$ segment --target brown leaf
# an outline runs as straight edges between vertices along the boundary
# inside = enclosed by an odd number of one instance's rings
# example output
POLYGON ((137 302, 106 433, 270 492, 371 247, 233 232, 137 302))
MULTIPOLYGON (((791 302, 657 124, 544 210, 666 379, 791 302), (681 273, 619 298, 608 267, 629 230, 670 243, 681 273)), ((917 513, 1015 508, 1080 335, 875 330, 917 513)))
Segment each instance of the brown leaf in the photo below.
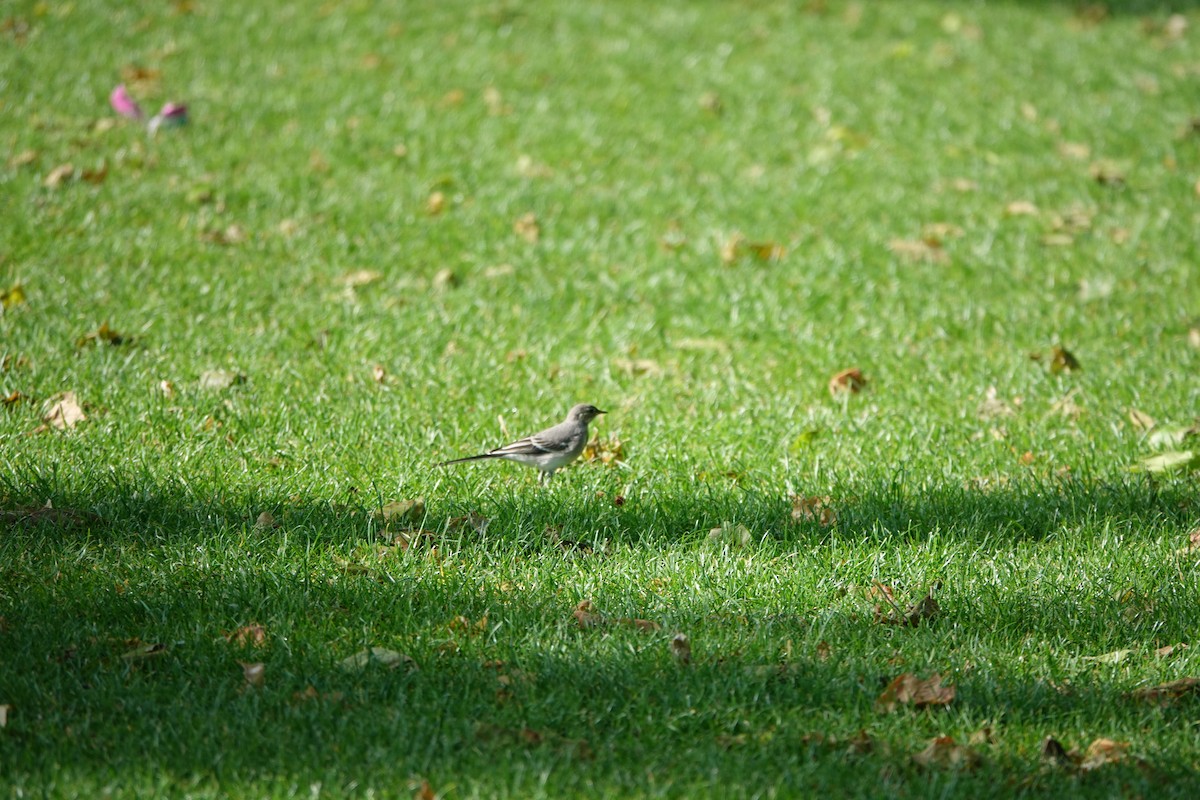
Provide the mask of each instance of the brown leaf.
POLYGON ((245 382, 246 376, 239 372, 221 369, 204 371, 200 376, 199 383, 200 389, 212 391, 220 391, 245 382))
POLYGON ((989 386, 985 392, 985 396, 977 411, 977 416, 981 419, 991 419, 1011 416, 1016 414, 1015 406, 1020 405, 1020 399, 1014 400, 1012 404, 1000 398, 995 386, 989 386))
POLYGON ((161 643, 145 644, 139 642, 136 647, 122 654, 121 658, 128 663, 135 663, 159 657, 166 654, 167 650, 167 646, 161 643))
POLYGON ((222 633, 227 642, 242 647, 252 646, 257 647, 263 645, 266 640, 265 628, 257 623, 252 623, 232 631, 222 633))
POLYGON ((7 395, 0 398, 0 402, 6 407, 14 406, 14 405, 27 397, 18 390, 14 390, 7 395))
POLYGON ((1197 528, 1188 534, 1188 544, 1176 551, 1176 555, 1185 556, 1192 555, 1200 551, 1200 528, 1197 528))
POLYGON ((692 651, 689 638, 686 634, 678 633, 672 639, 670 645, 672 656, 681 665, 686 666, 691 663, 692 655, 692 651))
POLYGON ((86 415, 80 405, 74 392, 68 391, 51 398, 47 403, 43 415, 43 420, 51 426, 60 430, 73 429, 78 423, 87 419, 86 415))
POLYGON ((403 666, 410 670, 416 669, 415 661, 409 656, 387 648, 376 646, 358 652, 338 662, 344 668, 354 670, 361 670, 373 664, 379 664, 391 670, 403 666))
POLYGON ((859 393, 866 385, 867 381, 859 367, 851 367, 838 372, 829 379, 829 392, 834 396, 850 393, 859 393))
POLYGON ((806 497, 794 494, 791 496, 792 504, 791 518, 795 522, 816 522, 822 527, 827 527, 836 523, 837 519, 836 511, 832 506, 831 495, 806 497))
POLYGON ((15 283, 8 288, 0 292, 0 311, 4 311, 22 304, 26 303, 26 295, 23 285, 19 283, 15 283))
POLYGON ((97 330, 89 332, 78 338, 76 342, 76 347, 79 348, 100 343, 104 343, 116 346, 126 343, 129 339, 116 331, 110 328, 107 322, 103 322, 97 330))
POLYGON ((379 518, 386 524, 418 524, 424 520, 426 513, 425 501, 422 497, 410 500, 393 501, 384 505, 379 509, 372 511, 372 516, 379 518))
POLYGON ((265 665, 260 662, 239 662, 243 669, 243 676, 247 686, 255 688, 259 688, 264 685, 265 671, 265 665))
POLYGON ((437 796, 428 780, 422 779, 419 785, 414 788, 413 793, 413 800, 437 800, 437 796))
POLYGON ((621 618, 616 621, 622 624, 630 625, 644 632, 656 632, 661 630, 661 626, 656 622, 649 620, 637 618, 621 618))
POLYGON ((950 258, 943 248, 940 240, 932 237, 928 239, 912 240, 894 239, 889 242, 888 248, 893 254, 910 263, 920 262, 924 261, 935 264, 946 264, 950 263, 950 258))
POLYGON ((594 462, 598 461, 605 466, 615 466, 623 462, 625 458, 623 442, 614 437, 603 441, 597 433, 586 445, 582 454, 584 460, 588 462, 594 462))
POLYGON ((28 165, 37 160, 38 156, 38 151, 29 149, 11 155, 7 162, 9 167, 16 168, 28 165))
POLYGON ((1005 213, 1009 216, 1038 216, 1039 210, 1035 204, 1031 202, 1023 200, 1009 202, 1005 208, 1005 213))
POLYGON ((472 531, 480 536, 485 535, 491 521, 490 519, 475 512, 471 512, 464 516, 452 518, 447 522, 447 532, 454 533, 472 531))
POLYGON ((1041 759, 1055 765, 1064 765, 1072 763, 1073 759, 1061 743, 1049 735, 1042 742, 1040 748, 1041 759))
POLYGON ((780 244, 773 242, 753 242, 748 240, 740 233, 734 233, 720 246, 720 257, 723 264, 730 265, 744 258, 751 258, 755 260, 766 262, 778 261, 786 255, 786 249, 780 244))
POLYGON ((1188 644, 1180 642, 1174 645, 1169 645, 1158 648, 1154 651, 1156 657, 1161 658, 1167 658, 1178 652, 1188 649, 1188 644))
POLYGON ((1119 742, 1105 738, 1098 738, 1090 744, 1080 765, 1080 769, 1084 771, 1090 771, 1111 763, 1115 763, 1123 760, 1130 744, 1126 742, 1119 742))
POLYGON ((43 185, 47 188, 56 188, 75 178, 76 172, 74 165, 70 163, 64 163, 54 168, 47 174, 43 180, 43 185))
POLYGON ((1111 161, 1102 160, 1093 163, 1089 168, 1089 174, 1091 178, 1101 185, 1116 187, 1125 186, 1125 176, 1120 166, 1111 161))
POLYGON ((426 202, 426 210, 430 216, 438 216, 446 209, 447 199, 444 193, 440 191, 434 191, 428 198, 426 202))
POLYGON ((1055 374, 1068 373, 1081 370, 1081 366, 1079 362, 1071 352, 1060 346, 1055 345, 1052 350, 1050 367, 1051 372, 1055 374))
POLYGON ((514 232, 529 244, 536 244, 540 238, 540 227, 536 217, 531 211, 518 218, 514 223, 514 232))
POLYGON ((982 757, 976 752, 967 747, 957 744, 951 736, 940 736, 930 741, 925 749, 913 755, 913 761, 920 766, 953 769, 972 769, 978 766, 982 757))
POLYGON ((921 679, 910 673, 905 673, 894 679, 876 701, 875 707, 878 712, 889 713, 902 706, 911 706, 915 708, 923 708, 948 705, 954 698, 957 691, 953 685, 942 685, 940 675, 936 673, 926 679, 921 679))
POLYGON ((376 270, 364 269, 359 269, 343 275, 338 279, 338 283, 352 289, 367 285, 380 280, 384 277, 382 273, 376 270))
POLYGON ((1147 414, 1136 409, 1131 408, 1129 411, 1129 418, 1131 423, 1136 430, 1147 431, 1156 426, 1156 421, 1147 414))
POLYGON ((594 605, 590 599, 586 599, 579 602, 573 611, 572 615, 581 629, 586 630, 594 628, 603 625, 605 621, 603 617, 595 611, 594 605))
POLYGON ((1200 693, 1200 678, 1190 677, 1185 677, 1173 681, 1150 687, 1144 687, 1132 692, 1132 697, 1165 706, 1187 697, 1200 693))

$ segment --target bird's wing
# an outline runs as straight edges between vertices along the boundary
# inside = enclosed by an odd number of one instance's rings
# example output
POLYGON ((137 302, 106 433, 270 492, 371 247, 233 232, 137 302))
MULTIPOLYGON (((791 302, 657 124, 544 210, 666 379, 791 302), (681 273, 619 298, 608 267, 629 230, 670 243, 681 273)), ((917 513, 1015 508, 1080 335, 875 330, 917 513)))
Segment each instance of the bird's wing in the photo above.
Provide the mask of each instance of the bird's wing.
POLYGON ((542 455, 557 452, 553 447, 550 447, 536 436, 527 437, 503 446, 489 451, 488 456, 499 457, 513 455, 542 455))

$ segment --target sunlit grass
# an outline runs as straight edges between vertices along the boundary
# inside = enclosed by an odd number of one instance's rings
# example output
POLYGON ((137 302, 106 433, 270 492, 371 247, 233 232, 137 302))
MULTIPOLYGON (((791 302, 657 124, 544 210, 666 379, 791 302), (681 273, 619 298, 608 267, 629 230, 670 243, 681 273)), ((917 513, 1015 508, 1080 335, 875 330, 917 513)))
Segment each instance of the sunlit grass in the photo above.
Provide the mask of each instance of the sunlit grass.
POLYGON ((426 9, 349 4, 15 4, 0 34, 0 293, 21 286, 0 321, 0 592, 0 765, 14 796, 393 796, 428 790, 445 796, 1192 795, 1197 781, 1194 699, 1155 707, 1131 692, 1196 673, 1193 649, 1155 650, 1193 640, 1200 588, 1187 534, 1196 527, 1195 476, 1132 472, 1159 432, 1191 425, 1200 405, 1200 318, 1196 15, 1112 2, 1107 15, 1065 3, 830 3, 448 4, 426 9), (624 462, 571 467, 545 489, 516 464, 432 465, 547 426, 578 401, 608 409, 595 431, 624 448, 624 462), (942 676, 958 693, 947 709, 880 713, 875 698, 902 672, 942 676), (151 114, 169 100, 189 103, 191 123, 155 135, 111 115, 105 97, 122 80, 151 114), (1047 735, 1083 752, 1097 738, 1129 743, 1126 759, 1091 770, 1048 766, 1039 754, 1047 735), (934 589, 941 616, 914 629, 876 623, 878 581, 905 606, 934 589), (980 757, 973 769, 922 768, 911 758, 944 734, 980 757), (343 660, 373 646, 409 655, 416 668, 348 670, 343 660), (88 419, 60 432, 44 416, 69 390, 88 419), (861 393, 830 394, 830 376, 854 366, 867 378, 861 393), (387 503, 422 498, 425 510, 403 523, 382 518, 387 503), (571 612, 586 598, 611 624, 581 631, 571 612), (819 499, 832 516, 796 519, 791 495, 819 499), (226 639, 252 623, 266 632, 259 648, 226 639), (239 662, 264 664, 262 687, 247 686, 239 662), (675 633, 689 637, 691 664, 671 655, 675 633), (1081 368, 1057 370, 1053 348, 1068 349, 1081 368), (214 369, 237 378, 229 386, 205 387, 214 369))

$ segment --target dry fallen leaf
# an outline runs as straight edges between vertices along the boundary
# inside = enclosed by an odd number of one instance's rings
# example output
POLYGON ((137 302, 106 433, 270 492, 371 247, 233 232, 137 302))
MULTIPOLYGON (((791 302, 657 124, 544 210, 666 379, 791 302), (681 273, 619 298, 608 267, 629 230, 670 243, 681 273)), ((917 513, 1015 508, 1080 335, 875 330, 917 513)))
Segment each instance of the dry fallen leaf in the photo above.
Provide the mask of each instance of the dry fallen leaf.
POLYGON ((386 524, 420 524, 426 516, 426 507, 423 497, 410 500, 393 501, 383 505, 380 509, 372 511, 372 516, 379 518, 386 524))
POLYGON ((257 623, 251 623, 236 630, 222 633, 228 643, 243 647, 253 646, 257 647, 263 645, 266 640, 266 632, 264 627, 257 623))
POLYGON ((78 423, 87 419, 86 415, 80 405, 74 392, 68 391, 51 398, 47 403, 43 415, 43 420, 51 426, 60 430, 73 429, 78 423))
POLYGON ((985 396, 977 411, 977 416, 981 419, 991 419, 1016 415, 1015 405, 1020 405, 1019 398, 1011 403, 999 398, 996 386, 989 386, 985 392, 985 396))
POLYGON ((1188 649, 1189 646, 1185 643, 1180 642, 1174 645, 1169 645, 1158 648, 1154 651, 1156 657, 1161 658, 1167 658, 1178 652, 1188 649))
POLYGON ((582 456, 585 462, 594 462, 598 461, 605 466, 614 466, 624 462, 625 457, 623 443, 615 437, 603 440, 597 434, 586 444, 582 456))
POLYGON ((1114 763, 1123 760, 1130 744, 1126 742, 1119 742, 1105 738, 1098 738, 1090 744, 1080 765, 1080 769, 1084 771, 1090 771, 1110 763, 1114 763))
POLYGON ((435 216, 439 215, 446 209, 447 199, 444 193, 440 191, 434 191, 428 198, 426 204, 426 209, 430 216, 435 216))
POLYGON ((239 372, 222 369, 204 371, 200 376, 199 383, 201 389, 212 391, 220 391, 245 382, 246 376, 239 372))
POLYGON ((1150 687, 1144 687, 1132 692, 1132 697, 1165 706, 1186 697, 1200 693, 1200 678, 1192 677, 1185 677, 1173 681, 1150 687))
POLYGON ((48 188, 56 188, 75 177, 75 168, 73 164, 69 163, 65 163, 56 167, 47 174, 43 181, 43 185, 48 188))
POLYGON ((480 536, 485 535, 491 521, 490 519, 475 512, 471 512, 464 516, 452 518, 447 522, 447 532, 454 533, 472 531, 480 536))
POLYGON ((670 643, 671 652, 674 659, 681 665, 686 666, 691 663, 692 653, 690 641, 686 634, 678 633, 672 639, 670 643))
POLYGON ((128 663, 135 663, 155 658, 164 655, 167 651, 167 645, 160 643, 147 644, 140 643, 135 647, 122 654, 121 658, 128 663))
POLYGON ((14 390, 7 395, 0 398, 0 403, 6 407, 12 406, 26 398, 19 390, 14 390))
POLYGON ((340 661, 339 665, 346 669, 361 670, 373 664, 379 664, 391 670, 403 666, 411 670, 416 668, 415 661, 409 656, 390 649, 377 646, 362 650, 340 661))
POLYGON ((744 524, 735 525, 729 522, 724 522, 721 526, 711 529, 709 533, 709 540, 717 544, 721 544, 745 547, 750 545, 753 541, 753 536, 744 524))
POLYGON ((1038 216, 1039 210, 1035 204, 1031 202, 1022 200, 1009 202, 1005 208, 1005 213, 1009 216, 1038 216))
POLYGON ((1120 166, 1111 161, 1102 160, 1093 163, 1089 168, 1089 174, 1091 178, 1101 185, 1116 187, 1125 186, 1125 176, 1120 166))
POLYGON ((851 367, 838 372, 829 379, 829 390, 831 395, 835 396, 860 392, 865 386, 867 381, 859 367, 851 367))
POLYGON ((926 239, 914 240, 892 239, 888 245, 888 250, 909 263, 926 262, 937 264, 948 264, 950 260, 949 254, 945 252, 939 239, 932 237, 926 239))
POLYGON ((1129 418, 1131 423, 1136 430, 1147 431, 1156 426, 1156 421, 1147 414, 1136 409, 1131 408, 1129 411, 1129 418))
POLYGON ((1052 350, 1050 365, 1051 372, 1055 374, 1068 373, 1081 370, 1081 366, 1079 362, 1071 352, 1060 346, 1055 345, 1052 350))
POLYGON ((981 757, 978 753, 968 747, 957 744, 951 736, 940 736, 930 741, 925 749, 913 755, 913 761, 920 766, 955 769, 971 769, 979 765, 981 757))
POLYGON ((1051 764, 1056 766, 1070 764, 1073 760, 1062 744, 1051 736, 1047 736, 1042 742, 1040 748, 1041 758, 1051 764))
POLYGON ((238 663, 242 666, 244 679, 247 686, 257 688, 264 686, 265 670, 265 665, 260 662, 256 662, 252 663, 239 661, 238 663))
POLYGON ((595 611, 594 605, 590 599, 584 599, 578 603, 572 613, 572 615, 581 629, 585 630, 597 627, 604 623, 604 619, 600 614, 595 611))
POLYGON ((22 284, 16 283, 0 292, 0 311, 7 310, 21 304, 26 303, 26 294, 22 284))
POLYGON ((459 277, 450 267, 446 267, 439 270, 434 276, 432 282, 432 287, 438 291, 446 291, 456 287, 462 282, 459 277))
POLYGON ((957 691, 953 685, 942 685, 940 674, 936 673, 926 679, 921 679, 910 673, 905 673, 894 679, 876 701, 875 707, 878 712, 889 713, 903 706, 911 706, 915 708, 923 708, 948 705, 954 698, 957 691))
POLYGON ((836 511, 832 506, 831 496, 803 496, 794 494, 790 497, 792 504, 791 519, 795 522, 816 522, 822 527, 827 527, 836 523, 837 519, 836 511))
POLYGON ((1103 664, 1118 664, 1125 660, 1136 651, 1132 649, 1121 649, 1096 656, 1086 656, 1080 660, 1103 664))
POLYGON ((338 283, 352 289, 367 285, 383 279, 383 274, 375 270, 365 269, 360 269, 346 274, 342 276, 338 279, 338 283))
POLYGON ((25 166, 30 164, 37 160, 38 156, 38 151, 30 149, 26 149, 11 156, 8 160, 8 166, 14 168, 25 166))
POLYGON ((540 227, 536 217, 532 212, 523 215, 514 222, 514 232, 529 244, 535 244, 539 241, 540 235, 540 227))
POLYGON ((774 242, 754 242, 747 240, 745 236, 740 233, 734 233, 721 244, 719 250, 720 260, 727 265, 731 265, 744 258, 749 257, 759 261, 778 261, 786 255, 786 248, 774 242))

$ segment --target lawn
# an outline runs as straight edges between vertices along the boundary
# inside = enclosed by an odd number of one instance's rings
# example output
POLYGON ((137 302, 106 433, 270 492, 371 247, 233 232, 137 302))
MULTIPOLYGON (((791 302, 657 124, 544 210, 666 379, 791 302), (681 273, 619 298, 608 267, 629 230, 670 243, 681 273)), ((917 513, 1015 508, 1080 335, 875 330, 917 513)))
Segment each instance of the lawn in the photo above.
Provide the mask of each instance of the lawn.
POLYGON ((1180 797, 1200 792, 1200 545, 1194 427, 1200 402, 1200 8, 1195 2, 453 2, 15 2, 0 9, 0 790, 16 797, 1180 797), (577 401, 604 408, 588 456, 541 488, 533 471, 501 461, 434 467, 553 424, 577 401), (152 116, 168 101, 188 104, 188 124, 156 130, 109 108, 118 83, 152 116))

